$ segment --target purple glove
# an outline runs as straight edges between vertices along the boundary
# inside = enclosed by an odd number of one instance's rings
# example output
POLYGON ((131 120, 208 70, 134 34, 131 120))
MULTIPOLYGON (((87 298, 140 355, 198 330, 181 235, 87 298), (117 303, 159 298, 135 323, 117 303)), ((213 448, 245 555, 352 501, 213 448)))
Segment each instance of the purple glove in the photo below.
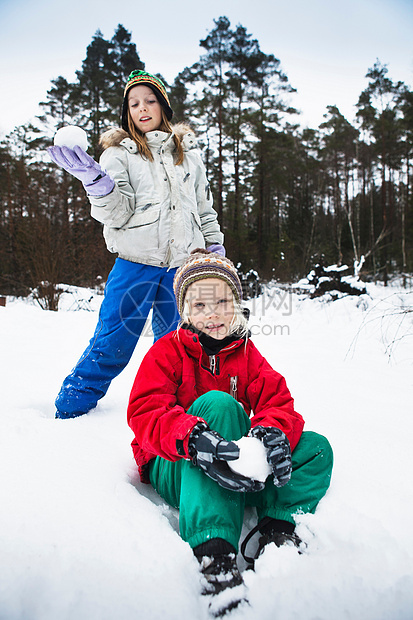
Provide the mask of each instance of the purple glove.
POLYGON ((226 251, 223 245, 217 244, 213 244, 207 247, 207 249, 211 252, 213 252, 225 257, 226 253, 226 251))
POLYGON ((94 196, 104 196, 110 193, 113 189, 115 184, 109 175, 107 175, 98 163, 93 160, 81 147, 76 145, 73 149, 63 146, 54 146, 47 149, 53 162, 81 181, 88 194, 94 196))

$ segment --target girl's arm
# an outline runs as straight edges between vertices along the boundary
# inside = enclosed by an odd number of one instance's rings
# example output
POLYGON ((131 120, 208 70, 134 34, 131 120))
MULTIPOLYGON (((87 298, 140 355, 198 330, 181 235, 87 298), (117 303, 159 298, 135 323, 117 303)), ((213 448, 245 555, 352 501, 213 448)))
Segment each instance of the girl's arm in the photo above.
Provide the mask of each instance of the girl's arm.
POLYGON ((115 182, 115 186, 112 192, 106 196, 100 197, 96 197, 88 196, 91 203, 91 214, 94 219, 112 228, 121 228, 130 218, 133 214, 135 209, 135 192, 131 185, 128 170, 128 165, 127 154, 124 148, 114 147, 110 147, 105 150, 100 159, 100 163, 110 176, 115 182))
POLYGON ((282 430, 287 437, 293 450, 299 441, 304 425, 303 417, 294 409, 294 401, 286 384, 284 377, 274 370, 250 340, 248 353, 249 384, 247 395, 249 402, 254 414, 251 420, 251 426, 277 427, 282 430))
POLYGON ((135 435, 136 441, 140 448, 146 452, 173 461, 188 455, 187 445, 190 433, 198 422, 206 422, 201 418, 189 415, 185 412, 184 408, 177 403, 177 393, 181 375, 182 363, 173 344, 169 341, 162 341, 153 345, 142 361, 131 392, 127 413, 128 423, 135 435))
POLYGON ((221 232, 217 217, 217 213, 213 207, 213 199, 208 180, 206 174, 206 170, 199 153, 195 150, 186 153, 187 157, 191 158, 196 168, 195 188, 196 192, 197 208, 201 223, 201 229, 207 246, 214 244, 223 244, 224 236, 221 232))

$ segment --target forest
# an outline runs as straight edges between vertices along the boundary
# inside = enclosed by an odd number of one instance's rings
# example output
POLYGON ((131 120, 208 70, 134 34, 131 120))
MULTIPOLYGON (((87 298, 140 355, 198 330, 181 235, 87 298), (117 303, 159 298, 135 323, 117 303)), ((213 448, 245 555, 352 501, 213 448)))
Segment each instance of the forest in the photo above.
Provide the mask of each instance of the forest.
MULTIPOLYGON (((261 50, 259 43, 243 25, 233 26, 225 16, 216 19, 206 38, 200 41, 200 60, 180 72, 171 84, 166 81, 175 115, 173 121, 189 123, 196 132, 209 177, 228 255, 245 273, 253 269, 263 281, 294 282, 306 274, 316 265, 348 265, 368 281, 386 281, 395 274, 407 278, 413 273, 413 212, 411 162, 413 150, 413 92, 402 82, 392 81, 386 65, 377 59, 373 67, 366 68, 366 87, 355 104, 357 111, 355 124, 350 123, 336 106, 329 106, 319 128, 302 128, 297 121, 297 112, 289 103, 294 92, 278 58, 261 50)), ((57 286, 61 283, 91 287, 105 280, 116 258, 106 250, 100 224, 91 218, 89 204, 81 183, 52 164, 45 149, 52 144, 55 131, 65 125, 78 125, 87 131, 92 157, 99 158, 99 135, 110 126, 118 126, 124 85, 130 70, 146 68, 129 31, 120 23, 109 41, 97 30, 72 84, 62 76, 52 80, 35 122, 17 127, 0 142, 0 295, 33 295, 46 300, 46 308, 55 309, 57 286)))

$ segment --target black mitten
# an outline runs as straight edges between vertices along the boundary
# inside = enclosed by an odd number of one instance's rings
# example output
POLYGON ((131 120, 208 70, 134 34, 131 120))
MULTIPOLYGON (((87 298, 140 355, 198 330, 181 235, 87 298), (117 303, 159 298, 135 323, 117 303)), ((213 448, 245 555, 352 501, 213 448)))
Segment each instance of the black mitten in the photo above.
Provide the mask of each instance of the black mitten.
POLYGON ((249 435, 260 439, 263 443, 267 450, 267 460, 271 467, 274 478, 274 482, 275 486, 280 487, 284 486, 290 480, 292 468, 291 451, 289 441, 283 432, 279 429, 275 427, 269 427, 257 426, 250 430, 249 435))
POLYGON ((218 433, 202 425, 197 425, 193 430, 190 436, 188 444, 190 456, 192 457, 192 462, 203 470, 205 474, 215 481, 221 486, 229 490, 241 492, 253 492, 262 490, 264 487, 264 483, 243 476, 231 470, 227 461, 236 460, 239 456, 239 447, 232 441, 228 442, 218 433))

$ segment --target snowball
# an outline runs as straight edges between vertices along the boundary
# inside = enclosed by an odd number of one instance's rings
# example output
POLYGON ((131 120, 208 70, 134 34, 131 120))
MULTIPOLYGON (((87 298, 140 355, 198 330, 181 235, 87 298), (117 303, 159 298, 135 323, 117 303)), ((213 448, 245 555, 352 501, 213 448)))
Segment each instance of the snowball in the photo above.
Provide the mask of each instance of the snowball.
POLYGON ((258 439, 253 437, 243 437, 239 440, 234 442, 240 449, 240 454, 238 459, 228 462, 229 467, 235 472, 252 479, 264 482, 271 473, 271 467, 267 461, 266 456, 266 449, 262 442, 258 439))
POLYGON ((54 146, 65 146, 72 149, 77 145, 81 147, 85 151, 87 150, 88 146, 87 134, 83 129, 77 126, 73 126, 69 125, 61 128, 57 131, 54 137, 54 146))

